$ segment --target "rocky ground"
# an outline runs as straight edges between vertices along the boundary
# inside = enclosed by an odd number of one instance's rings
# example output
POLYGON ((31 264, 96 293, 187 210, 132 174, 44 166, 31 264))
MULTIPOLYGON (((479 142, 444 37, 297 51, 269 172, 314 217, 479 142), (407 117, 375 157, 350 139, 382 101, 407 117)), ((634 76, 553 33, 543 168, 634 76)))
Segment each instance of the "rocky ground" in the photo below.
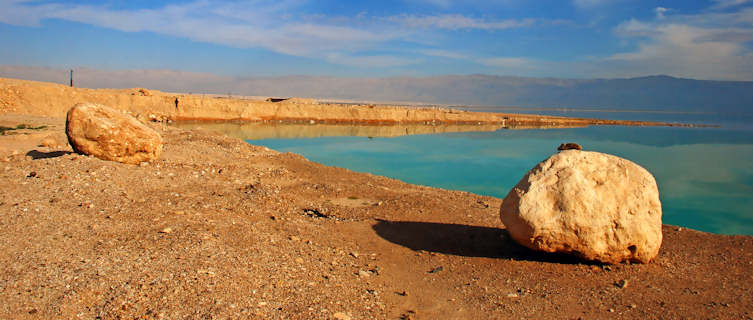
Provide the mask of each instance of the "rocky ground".
POLYGON ((752 319, 753 309, 753 237, 715 235, 672 226, 663 227, 664 242, 658 257, 649 264, 597 265, 567 257, 534 253, 511 242, 498 216, 501 199, 407 184, 396 180, 316 164, 294 154, 277 152, 214 133, 185 130, 154 124, 166 142, 161 160, 149 164, 129 165, 72 154, 63 134, 63 118, 0 114, 1 126, 14 127, 21 123, 42 129, 10 130, 0 140, 0 318, 120 318, 393 319, 595 319, 599 318, 650 319, 752 319))

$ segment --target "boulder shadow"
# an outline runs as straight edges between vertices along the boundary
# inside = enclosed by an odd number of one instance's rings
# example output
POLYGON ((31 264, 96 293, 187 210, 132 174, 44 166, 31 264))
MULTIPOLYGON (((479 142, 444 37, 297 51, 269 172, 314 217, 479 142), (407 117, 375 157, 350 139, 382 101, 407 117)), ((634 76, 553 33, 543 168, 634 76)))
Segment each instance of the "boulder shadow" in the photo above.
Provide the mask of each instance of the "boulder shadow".
POLYGON ((36 150, 32 150, 28 152, 27 151, 26 156, 30 156, 33 160, 59 157, 65 155, 70 154, 73 152, 67 151, 59 151, 43 152, 36 150))
POLYGON ((597 264, 569 255, 538 252, 529 249, 518 244, 511 239, 505 229, 455 224, 402 221, 392 221, 377 219, 377 223, 371 227, 382 238, 395 244, 403 246, 416 251, 420 250, 458 256, 521 260, 565 264, 597 264))

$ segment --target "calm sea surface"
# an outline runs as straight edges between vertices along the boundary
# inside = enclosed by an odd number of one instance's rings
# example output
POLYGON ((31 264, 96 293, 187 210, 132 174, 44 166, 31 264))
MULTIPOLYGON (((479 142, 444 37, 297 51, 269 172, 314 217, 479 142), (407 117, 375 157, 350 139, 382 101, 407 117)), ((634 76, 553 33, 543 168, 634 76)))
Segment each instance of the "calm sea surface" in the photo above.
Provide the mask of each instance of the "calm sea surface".
MULTIPOLYGON (((686 128, 605 126, 582 128, 513 130, 500 129, 492 132, 471 132, 409 135, 388 138, 343 136, 327 137, 327 131, 309 135, 317 138, 295 138, 247 139, 250 144, 261 145, 280 151, 298 153, 313 161, 329 165, 396 178, 411 183, 460 190, 503 198, 528 170, 554 153, 559 144, 565 142, 578 142, 587 150, 603 152, 629 159, 648 169, 657 178, 662 202, 664 223, 682 226, 714 233, 753 235, 753 116, 723 116, 711 114, 624 113, 608 112, 572 112, 545 110, 535 112, 557 115, 614 119, 628 119, 720 124, 722 128, 686 128)), ((290 130, 301 131, 300 126, 291 126, 290 130)), ((317 125, 311 125, 306 131, 316 130, 317 125)), ((286 130, 284 125, 275 130, 286 130)))

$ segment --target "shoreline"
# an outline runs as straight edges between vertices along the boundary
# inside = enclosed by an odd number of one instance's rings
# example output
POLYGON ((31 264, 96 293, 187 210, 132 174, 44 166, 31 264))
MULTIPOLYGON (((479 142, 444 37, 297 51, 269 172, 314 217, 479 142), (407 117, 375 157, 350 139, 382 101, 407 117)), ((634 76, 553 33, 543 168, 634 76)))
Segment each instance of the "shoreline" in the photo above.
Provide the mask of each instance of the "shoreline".
POLYGON ((160 160, 135 166, 73 154, 64 137, 64 118, 44 116, 46 103, 28 100, 28 114, 0 115, 0 123, 47 126, 40 130, 27 130, 0 137, 0 182, 5 187, 0 196, 0 283, 0 318, 197 318, 308 319, 331 318, 373 319, 604 318, 753 318, 753 302, 739 298, 753 293, 753 237, 717 235, 664 224, 664 241, 659 256, 649 264, 598 265, 569 257, 532 252, 510 241, 498 216, 501 199, 457 191, 414 185, 393 179, 314 163, 297 154, 282 153, 209 131, 176 129, 161 122, 148 123, 163 136, 165 150, 160 160), (1 152, 10 145, 18 151, 14 156, 1 152), (39 146, 47 137, 57 140, 57 144, 39 146))

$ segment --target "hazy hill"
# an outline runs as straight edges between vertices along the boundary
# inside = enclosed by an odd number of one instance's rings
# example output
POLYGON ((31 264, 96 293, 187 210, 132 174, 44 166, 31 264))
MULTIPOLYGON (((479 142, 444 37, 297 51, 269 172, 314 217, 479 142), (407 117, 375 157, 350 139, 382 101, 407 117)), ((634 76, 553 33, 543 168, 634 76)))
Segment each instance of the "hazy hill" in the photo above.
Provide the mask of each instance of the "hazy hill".
POLYGON ((588 107, 630 109, 642 109, 744 112, 753 110, 753 82, 710 81, 674 78, 666 76, 655 76, 626 79, 564 79, 505 77, 482 75, 446 76, 415 78, 375 78, 288 77, 244 80, 237 84, 242 91, 254 94, 298 95, 347 99, 382 101, 415 101, 444 104, 534 107, 588 107))
MULTIPOLYGON (((753 82, 696 80, 661 76, 653 76, 625 79, 576 79, 534 78, 482 75, 457 75, 422 77, 355 78, 343 77, 297 76, 246 78, 220 76, 211 74, 162 70, 101 70, 84 68, 75 70, 76 86, 99 88, 117 88, 144 87, 176 92, 211 93, 263 96, 288 96, 311 97, 323 99, 345 99, 361 101, 416 102, 436 104, 529 107, 544 107, 638 109, 685 111, 710 111, 736 113, 753 113, 753 82)), ((64 83, 68 82, 67 70, 34 67, 0 66, 0 77, 7 77, 64 83)))

